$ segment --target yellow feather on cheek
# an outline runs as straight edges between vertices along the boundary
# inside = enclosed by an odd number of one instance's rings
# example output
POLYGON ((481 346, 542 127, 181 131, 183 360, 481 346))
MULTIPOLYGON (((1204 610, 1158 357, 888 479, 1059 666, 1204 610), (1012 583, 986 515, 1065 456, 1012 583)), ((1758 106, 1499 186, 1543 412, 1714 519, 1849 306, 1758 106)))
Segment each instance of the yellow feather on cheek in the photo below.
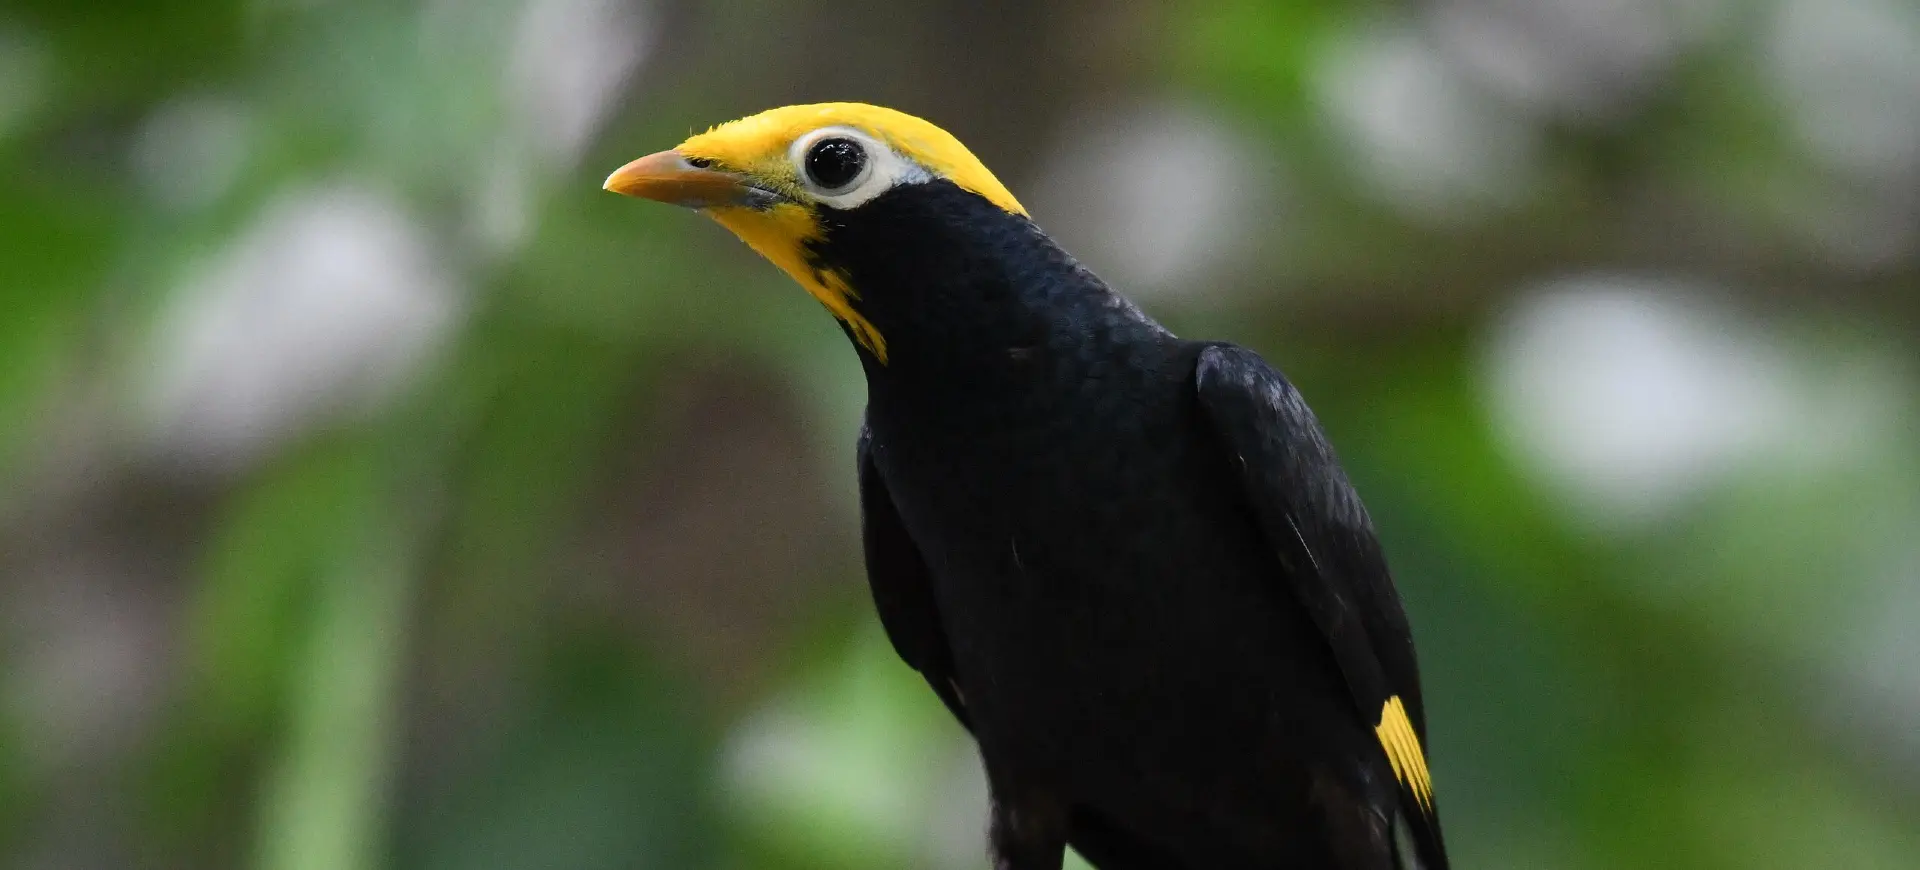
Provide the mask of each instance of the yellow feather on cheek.
POLYGON ((855 309, 853 302, 858 298, 842 273, 811 263, 806 254, 806 244, 821 238, 822 232, 810 208, 794 203, 782 203, 763 210, 743 207, 714 208, 706 211, 712 218, 737 236, 763 257, 786 272, 835 316, 846 323, 856 341, 884 364, 887 360, 886 344, 876 327, 855 309))

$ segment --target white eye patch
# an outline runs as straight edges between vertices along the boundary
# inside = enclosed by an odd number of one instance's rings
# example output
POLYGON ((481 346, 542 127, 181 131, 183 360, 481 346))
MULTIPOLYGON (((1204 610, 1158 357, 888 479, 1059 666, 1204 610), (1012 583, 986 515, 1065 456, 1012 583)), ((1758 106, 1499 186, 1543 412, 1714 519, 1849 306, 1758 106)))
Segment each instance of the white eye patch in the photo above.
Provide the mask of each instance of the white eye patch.
POLYGON ((897 153, 871 135, 850 127, 833 126, 818 129, 796 139, 789 149, 788 156, 803 187, 820 203, 841 210, 856 208, 897 185, 923 183, 933 178, 927 170, 897 153))

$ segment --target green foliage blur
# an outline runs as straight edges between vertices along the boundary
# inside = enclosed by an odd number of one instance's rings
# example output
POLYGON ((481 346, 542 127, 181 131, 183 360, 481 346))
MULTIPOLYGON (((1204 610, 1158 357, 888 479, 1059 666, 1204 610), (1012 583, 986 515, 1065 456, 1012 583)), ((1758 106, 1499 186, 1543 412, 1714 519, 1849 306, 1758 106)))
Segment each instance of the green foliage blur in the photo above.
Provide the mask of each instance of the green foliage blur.
POLYGON ((601 192, 607 171, 710 124, 789 102, 856 98, 924 114, 970 143, 1060 240, 1177 331, 1248 343, 1291 374, 1317 408, 1374 513, 1412 614, 1425 670, 1438 794, 1456 867, 1913 868, 1920 840, 1920 10, 1906 0, 1047 0, 218 0, 139 4, 16 0, 0 9, 0 865, 9 868, 674 868, 984 868, 983 787, 966 739, 889 648, 869 610, 857 553, 850 447, 864 391, 845 340, 812 301, 709 221, 601 192))

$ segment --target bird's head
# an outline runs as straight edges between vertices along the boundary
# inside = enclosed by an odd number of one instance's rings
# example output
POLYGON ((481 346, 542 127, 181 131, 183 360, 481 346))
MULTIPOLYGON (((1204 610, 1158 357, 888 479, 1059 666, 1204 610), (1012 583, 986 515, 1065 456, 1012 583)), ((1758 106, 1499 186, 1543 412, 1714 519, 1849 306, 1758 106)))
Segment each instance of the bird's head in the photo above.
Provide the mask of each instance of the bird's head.
POLYGON ((885 338, 860 308, 858 292, 839 263, 821 255, 830 234, 858 216, 864 207, 889 193, 942 181, 978 197, 1004 213, 1025 217, 1025 209, 977 158, 951 134, 924 120, 898 111, 857 103, 828 103, 778 108, 725 124, 690 138, 675 148, 637 159, 616 170, 605 182, 606 190, 689 207, 706 213, 792 277, 844 322, 856 341, 884 363, 887 354, 885 338))

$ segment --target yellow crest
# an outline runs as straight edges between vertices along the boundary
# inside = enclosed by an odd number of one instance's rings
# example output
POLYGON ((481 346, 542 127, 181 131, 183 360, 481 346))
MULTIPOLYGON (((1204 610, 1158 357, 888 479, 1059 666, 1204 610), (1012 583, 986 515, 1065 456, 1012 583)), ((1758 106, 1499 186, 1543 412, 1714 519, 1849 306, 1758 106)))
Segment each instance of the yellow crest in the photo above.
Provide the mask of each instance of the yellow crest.
POLYGON ((789 145, 808 133, 826 127, 849 127, 863 132, 890 146, 895 152, 960 187, 977 193, 1012 214, 1028 214, 1008 189, 953 135, 924 119, 888 108, 858 103, 841 102, 800 105, 777 108, 714 127, 683 142, 676 150, 690 158, 706 158, 734 171, 744 172, 766 181, 791 181, 795 170, 787 161, 789 145))

